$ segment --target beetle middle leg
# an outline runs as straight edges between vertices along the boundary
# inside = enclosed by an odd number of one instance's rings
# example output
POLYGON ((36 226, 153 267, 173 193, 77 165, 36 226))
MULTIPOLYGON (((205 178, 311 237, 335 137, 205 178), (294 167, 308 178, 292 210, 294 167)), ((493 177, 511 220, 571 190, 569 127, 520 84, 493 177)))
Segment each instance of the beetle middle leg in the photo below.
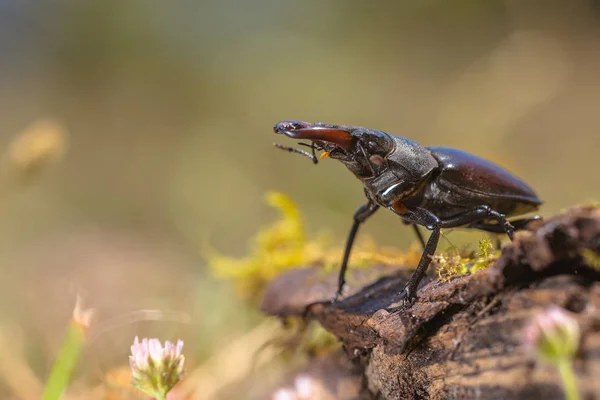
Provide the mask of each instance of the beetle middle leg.
POLYGON ((390 209, 399 215, 405 220, 412 223, 416 228, 416 224, 424 226, 432 232, 427 242, 424 246, 424 250, 422 254, 416 269, 413 273, 404 289, 405 295, 404 304, 409 305, 416 297, 416 291, 419 284, 425 275, 437 247, 441 233, 442 222, 439 218, 429 211, 421 208, 407 209, 400 204, 401 208, 397 206, 390 209))
POLYGON ((333 302, 337 301, 338 297, 341 296, 343 288, 346 282, 345 280, 345 276, 350 255, 354 241, 360 225, 366 221, 380 207, 373 202, 369 202, 361 206, 355 213, 353 219, 353 223, 346 242, 345 249, 338 279, 338 288, 336 293, 332 300, 333 302))
POLYGON ((431 262, 431 258, 436 250, 442 228, 454 228, 469 225, 481 221, 489 219, 496 219, 499 225, 503 227, 505 232, 512 241, 515 228, 506 219, 504 215, 492 209, 488 206, 480 206, 464 212, 447 219, 441 220, 432 213, 422 208, 404 209, 400 212, 396 209, 392 208, 392 210, 407 220, 426 227, 432 232, 416 269, 405 288, 405 303, 411 303, 416 297, 416 291, 419 284, 425 275, 428 267, 431 262))

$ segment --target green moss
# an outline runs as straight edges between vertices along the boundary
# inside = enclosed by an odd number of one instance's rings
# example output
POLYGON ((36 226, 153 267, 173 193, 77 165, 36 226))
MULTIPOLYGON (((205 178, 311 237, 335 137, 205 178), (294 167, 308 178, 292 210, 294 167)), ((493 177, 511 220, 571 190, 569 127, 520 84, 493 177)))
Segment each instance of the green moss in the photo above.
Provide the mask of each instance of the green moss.
POLYGON ((223 255, 211 248, 205 248, 204 253, 210 268, 214 275, 220 278, 233 280, 242 296, 252 298, 257 296, 262 290, 266 282, 270 281, 284 271, 294 266, 301 265, 305 260, 305 250, 307 245, 304 226, 299 211, 293 202, 286 196, 280 193, 271 192, 266 195, 267 203, 280 212, 280 219, 268 226, 259 230, 252 240, 247 256, 240 258, 234 258, 223 255))
MULTIPOLYGON (((267 203, 281 214, 279 219, 267 226, 260 229, 252 239, 247 256, 240 258, 234 258, 223 255, 209 246, 205 246, 203 253, 213 274, 217 277, 233 281, 242 297, 257 300, 267 283, 286 271, 295 268, 308 267, 317 265, 322 267, 325 274, 338 269, 343 250, 342 246, 332 246, 332 236, 325 233, 316 234, 314 238, 307 239, 304 221, 298 208, 288 196, 277 192, 269 192, 266 197, 267 203)), ((412 247, 407 253, 391 247, 378 247, 372 239, 363 236, 356 244, 352 256, 352 268, 366 268, 375 264, 386 265, 416 265, 421 252, 412 247)))
POLYGON ((456 250, 439 255, 433 257, 433 262, 435 263, 439 279, 444 282, 449 280, 455 276, 460 276, 479 271, 487 268, 500 256, 500 250, 495 250, 491 240, 487 239, 483 239, 479 241, 479 252, 475 255, 470 255, 462 253, 456 250))
POLYGON ((342 343, 332 334, 323 328, 317 321, 311 320, 307 320, 298 316, 291 316, 284 319, 285 329, 272 340, 268 342, 268 346, 272 346, 279 349, 281 357, 289 363, 295 364, 312 357, 327 354, 340 348, 342 343))
POLYGON ((336 336, 330 333, 317 322, 315 321, 310 321, 301 344, 301 350, 309 354, 319 355, 333 351, 341 347, 341 343, 336 336))
POLYGON ((587 264, 594 268, 598 270, 600 270, 600 255, 590 249, 583 249, 582 251, 581 249, 581 254, 587 264))

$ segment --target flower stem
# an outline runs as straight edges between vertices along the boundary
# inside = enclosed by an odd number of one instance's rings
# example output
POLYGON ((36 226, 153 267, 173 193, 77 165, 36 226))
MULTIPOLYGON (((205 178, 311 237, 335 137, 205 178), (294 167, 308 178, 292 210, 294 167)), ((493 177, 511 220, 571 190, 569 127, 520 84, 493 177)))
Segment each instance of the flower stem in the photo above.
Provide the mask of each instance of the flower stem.
POLYGON ((72 320, 51 370, 50 375, 45 385, 44 392, 42 396, 42 400, 57 400, 61 398, 63 393, 71 382, 71 378, 77 366, 86 338, 86 328, 76 321, 72 320))
POLYGON ((580 400, 580 396, 577 387, 576 383, 576 379, 573 366, 571 360, 568 358, 563 358, 558 362, 557 367, 561 376, 565 396, 567 400, 580 400))

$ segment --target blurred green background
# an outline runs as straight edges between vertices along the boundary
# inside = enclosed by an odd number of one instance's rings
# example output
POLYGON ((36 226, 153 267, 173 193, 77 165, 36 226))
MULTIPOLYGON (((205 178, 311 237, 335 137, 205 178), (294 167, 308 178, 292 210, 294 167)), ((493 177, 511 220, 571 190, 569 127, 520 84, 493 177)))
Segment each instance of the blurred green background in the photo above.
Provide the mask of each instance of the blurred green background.
MULTIPOLYGON (((547 216, 575 204, 599 199, 600 187, 596 163, 600 140, 600 5, 592 0, 390 1, 274 1, 256 0, 186 1, 109 0, 87 1, 0 1, 0 142, 6 150, 13 137, 41 118, 56 119, 69 135, 64 158, 27 186, 3 184, 0 232, 2 315, 24 329, 26 339, 46 358, 32 362, 42 378, 72 309, 75 293, 79 293, 106 319, 134 310, 147 308, 191 312, 195 326, 166 321, 135 327, 110 327, 101 335, 97 365, 100 371, 125 356, 134 333, 165 329, 174 337, 194 334, 195 340, 185 344, 206 357, 219 343, 244 331, 257 317, 241 311, 227 284, 215 282, 207 275, 199 248, 207 241, 226 254, 243 255, 250 236, 276 216, 264 203, 264 192, 274 189, 290 195, 299 204, 311 232, 329 230, 343 241, 353 213, 363 200, 361 184, 339 163, 327 159, 315 167, 305 158, 273 149, 271 142, 293 143, 272 133, 272 125, 283 118, 369 126, 414 139, 422 144, 458 147, 498 162, 528 181, 546 203, 540 213, 547 216), (111 343, 116 360, 107 359, 106 343, 111 343)), ((405 247, 414 239, 409 231, 390 213, 380 212, 363 229, 381 243, 405 247)))

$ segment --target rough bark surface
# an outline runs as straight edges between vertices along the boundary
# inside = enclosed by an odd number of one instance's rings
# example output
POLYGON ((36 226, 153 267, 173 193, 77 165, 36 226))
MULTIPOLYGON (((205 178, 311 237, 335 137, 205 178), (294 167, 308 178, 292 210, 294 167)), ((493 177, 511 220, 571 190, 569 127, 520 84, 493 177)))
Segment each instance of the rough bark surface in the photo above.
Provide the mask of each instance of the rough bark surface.
POLYGON ((336 303, 328 301, 335 288, 335 276, 325 276, 312 269, 295 271, 273 282, 264 299, 263 310, 277 316, 300 315, 317 320, 343 342, 346 355, 362 372, 363 397, 392 399, 563 399, 559 376, 552 368, 533 364, 526 356, 520 343, 522 328, 533 315, 554 303, 575 313, 583 331, 583 338, 576 362, 578 385, 584 399, 600 399, 600 267, 596 265, 600 251, 600 208, 580 207, 530 227, 530 231, 518 232, 514 242, 505 246, 499 259, 486 270, 470 275, 458 277, 444 283, 432 278, 423 283, 418 293, 419 299, 410 307, 402 308, 400 291, 412 272, 399 266, 391 271, 378 266, 379 273, 394 272, 375 280, 364 271, 355 271, 351 280, 354 284, 345 299, 336 303), (370 278, 371 282, 364 286, 359 283, 370 278))

